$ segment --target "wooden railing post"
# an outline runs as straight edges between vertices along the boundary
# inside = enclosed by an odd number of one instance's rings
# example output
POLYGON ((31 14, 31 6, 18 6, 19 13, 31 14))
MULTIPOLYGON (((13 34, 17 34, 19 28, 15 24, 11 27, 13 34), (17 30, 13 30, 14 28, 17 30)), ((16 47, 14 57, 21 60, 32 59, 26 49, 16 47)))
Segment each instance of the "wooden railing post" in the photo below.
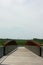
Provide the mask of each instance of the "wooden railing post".
POLYGON ((5 55, 5 47, 3 47, 3 55, 5 55))

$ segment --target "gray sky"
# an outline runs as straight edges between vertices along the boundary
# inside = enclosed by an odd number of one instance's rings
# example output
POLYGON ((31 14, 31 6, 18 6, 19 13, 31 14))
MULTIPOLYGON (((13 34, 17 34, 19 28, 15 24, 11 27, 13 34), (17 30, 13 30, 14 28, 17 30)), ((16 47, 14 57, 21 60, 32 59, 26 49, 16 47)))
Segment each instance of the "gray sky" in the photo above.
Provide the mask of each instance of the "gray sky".
POLYGON ((0 38, 9 38, 22 39, 20 38, 25 39, 38 38, 43 38, 43 0, 0 0, 0 38))

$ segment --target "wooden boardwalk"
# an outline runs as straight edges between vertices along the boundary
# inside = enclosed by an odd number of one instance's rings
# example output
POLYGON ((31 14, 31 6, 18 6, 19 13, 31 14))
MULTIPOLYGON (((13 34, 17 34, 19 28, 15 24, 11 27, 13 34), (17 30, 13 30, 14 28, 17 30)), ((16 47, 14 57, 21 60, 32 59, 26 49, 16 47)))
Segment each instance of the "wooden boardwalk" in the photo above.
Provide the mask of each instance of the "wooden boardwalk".
POLYGON ((26 48, 24 47, 18 47, 16 51, 9 55, 1 64, 2 65, 43 65, 43 58, 40 57, 35 54, 26 48))

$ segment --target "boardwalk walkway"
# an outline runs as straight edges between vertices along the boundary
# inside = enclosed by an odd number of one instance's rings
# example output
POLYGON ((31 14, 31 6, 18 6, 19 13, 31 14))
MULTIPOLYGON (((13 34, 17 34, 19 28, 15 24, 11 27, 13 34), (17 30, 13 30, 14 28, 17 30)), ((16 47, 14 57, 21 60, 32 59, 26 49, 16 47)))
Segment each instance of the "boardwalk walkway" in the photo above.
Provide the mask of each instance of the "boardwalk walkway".
POLYGON ((26 48, 24 47, 18 47, 16 51, 9 55, 1 64, 2 65, 43 65, 43 59, 32 52, 26 48))

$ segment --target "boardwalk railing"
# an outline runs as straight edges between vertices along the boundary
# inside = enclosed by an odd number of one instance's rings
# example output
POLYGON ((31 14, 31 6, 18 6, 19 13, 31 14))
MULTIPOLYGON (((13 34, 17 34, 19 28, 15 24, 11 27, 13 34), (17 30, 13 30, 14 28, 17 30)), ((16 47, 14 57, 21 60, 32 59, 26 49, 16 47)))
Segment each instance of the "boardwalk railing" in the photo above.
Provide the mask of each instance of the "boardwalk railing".
POLYGON ((12 40, 8 41, 3 45, 5 46, 0 46, 0 58, 9 53, 15 49, 17 48, 17 44, 16 41, 12 40))
POLYGON ((30 41, 27 41, 26 46, 24 46, 36 54, 40 56, 42 56, 43 54, 43 50, 42 52, 43 47, 38 43, 32 40, 28 40, 30 41))

